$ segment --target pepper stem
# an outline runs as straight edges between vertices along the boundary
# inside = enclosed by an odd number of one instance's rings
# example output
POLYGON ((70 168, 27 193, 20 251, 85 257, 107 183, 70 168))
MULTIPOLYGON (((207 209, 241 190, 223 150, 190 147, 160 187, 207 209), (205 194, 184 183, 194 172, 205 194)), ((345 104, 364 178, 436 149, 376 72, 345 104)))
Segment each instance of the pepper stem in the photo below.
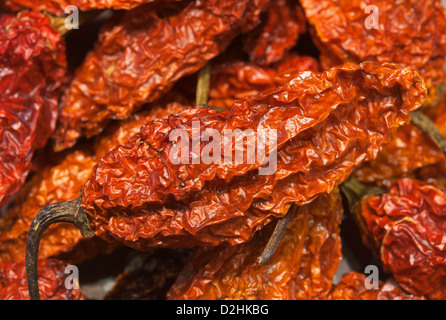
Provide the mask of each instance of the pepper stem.
POLYGON ((288 210, 285 216, 284 216, 278 220, 274 230, 264 250, 261 255, 257 259, 258 265, 262 265, 266 263, 272 256, 276 250, 282 238, 285 231, 290 220, 291 214, 297 209, 297 205, 293 203, 288 210))
POLYGON ((420 111, 411 111, 411 122, 427 134, 446 156, 446 138, 431 119, 420 111))
POLYGON ((74 224, 78 227, 84 237, 89 237, 95 235, 89 227, 87 217, 80 205, 81 199, 80 197, 76 199, 69 201, 54 203, 40 210, 32 221, 28 235, 25 258, 26 260, 26 270, 29 294, 31 300, 39 300, 40 298, 38 283, 38 276, 37 265, 39 246, 42 234, 52 224, 60 222, 66 222, 74 224))
POLYGON ((210 80, 211 70, 210 65, 209 63, 199 71, 197 84, 196 93, 196 106, 200 105, 207 104, 208 100, 209 88, 210 84, 210 80))
POLYGON ((347 200, 350 210, 353 212, 355 206, 364 198, 368 196, 378 195, 387 192, 386 190, 381 188, 372 186, 368 186, 358 180, 352 176, 351 176, 341 184, 340 187, 341 192, 342 192, 347 200))

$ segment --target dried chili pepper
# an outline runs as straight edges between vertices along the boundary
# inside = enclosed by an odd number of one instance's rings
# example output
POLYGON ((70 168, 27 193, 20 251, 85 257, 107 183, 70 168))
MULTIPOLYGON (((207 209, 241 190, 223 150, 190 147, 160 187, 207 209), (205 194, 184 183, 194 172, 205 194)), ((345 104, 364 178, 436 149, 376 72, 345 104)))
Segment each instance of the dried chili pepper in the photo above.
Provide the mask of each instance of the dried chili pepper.
MULTIPOLYGON (((94 140, 92 146, 85 144, 79 146, 66 154, 57 164, 44 167, 31 178, 17 194, 13 204, 4 216, 0 217, 0 261, 19 261, 24 259, 28 231, 36 212, 48 205, 58 202, 70 200, 77 197, 82 187, 90 176, 97 161, 109 151, 115 147, 126 142, 128 138, 139 131, 140 127, 148 121, 166 117, 170 114, 184 109, 182 105, 172 102, 165 107, 159 106, 154 106, 149 110, 143 111, 133 115, 126 120, 111 126, 94 140)), ((68 224, 59 224, 51 227, 42 238, 39 255, 39 259, 45 259, 49 257, 64 255, 71 263, 79 263, 97 255, 101 253, 108 253, 116 246, 109 245, 98 239, 85 239, 74 225, 68 224)))
MULTIPOLYGON (((444 245, 444 235, 446 231, 446 191, 426 182, 404 178, 392 187, 388 193, 377 195, 370 194, 354 204, 352 209, 361 231, 363 243, 373 250, 374 254, 381 259, 385 271, 393 274, 394 278, 403 289, 415 295, 425 296, 430 299, 446 299, 446 251, 444 245)), ((361 186, 359 182, 351 179, 343 184, 343 189, 358 195, 361 186)))
POLYGON ((392 142, 385 146, 376 159, 370 162, 365 163, 354 171, 354 177, 361 181, 384 187, 390 187, 394 182, 403 177, 410 177, 416 175, 417 169, 444 161, 445 158, 443 154, 429 137, 429 136, 413 124, 408 124, 401 127, 392 142))
POLYGON ((336 285, 330 293, 328 297, 329 300, 425 300, 424 297, 413 295, 405 292, 392 278, 384 282, 379 280, 378 289, 371 288, 367 288, 365 284, 368 280, 366 275, 364 274, 352 271, 343 275, 340 281, 336 285))
POLYGON ((392 62, 407 66, 419 72, 425 82, 428 93, 427 103, 435 101, 438 96, 437 86, 445 81, 446 33, 442 32, 446 29, 446 14, 440 0, 430 0, 421 2, 416 0, 407 0, 396 3, 392 1, 382 0, 351 1, 347 0, 325 0, 319 1, 303 0, 299 3, 303 6, 308 21, 312 26, 313 39, 321 52, 321 64, 326 68, 339 64, 343 61, 351 61, 360 62, 366 60, 372 60, 392 62))
POLYGON ((306 31, 306 19, 302 8, 297 1, 287 0, 277 0, 271 1, 265 12, 266 18, 264 22, 244 36, 243 42, 244 44, 244 49, 249 55, 251 61, 258 65, 268 65, 280 61, 298 41, 299 35, 306 31))
MULTIPOLYGON (((303 205, 315 199, 319 194, 329 192, 351 174, 353 168, 363 162, 374 158, 384 145, 390 141, 399 126, 409 121, 410 111, 420 107, 426 93, 422 80, 417 73, 394 64, 366 62, 359 65, 348 63, 323 73, 304 72, 283 74, 283 85, 236 102, 230 110, 219 113, 210 108, 193 108, 171 115, 168 119, 149 122, 124 145, 116 148, 101 159, 95 167, 94 173, 84 186, 78 199, 49 206, 39 211, 30 228, 26 254, 29 268, 32 297, 36 297, 35 261, 42 232, 52 223, 65 221, 76 224, 85 236, 95 235, 111 241, 117 240, 142 251, 155 246, 169 247, 213 246, 223 243, 236 244, 248 240, 252 234, 274 219, 285 215, 291 203, 303 205), (193 164, 176 164, 169 154, 178 141, 170 136, 174 129, 183 129, 191 138, 197 121, 202 132, 206 129, 225 130, 248 130, 261 136, 262 127, 277 132, 276 147, 266 147, 264 157, 253 159, 254 163, 229 161, 193 164), (265 168, 267 156, 277 151, 277 162, 273 160, 270 168, 265 168), (386 114, 386 122, 379 117, 386 114), (259 174, 263 168, 266 174, 259 174)), ((227 144, 233 152, 236 146, 233 140, 228 142, 223 139, 212 150, 223 150, 227 144)), ((186 156, 190 160, 197 150, 188 150, 186 156)), ((207 144, 199 145, 201 151, 207 144)))
MULTIPOLYGON (((66 263, 55 259, 41 260, 38 264, 39 276, 39 280, 42 284, 40 294, 43 300, 86 300, 80 289, 67 289, 65 286, 65 281, 68 275, 65 272, 67 265, 66 263)), ((6 263, 0 262, 0 300, 25 300, 29 299, 29 294, 27 288, 26 271, 24 262, 16 262, 6 263)))
POLYGON ((343 213, 341 198, 339 192, 336 188, 332 193, 321 195, 309 204, 299 208, 292 213, 291 218, 281 242, 274 254, 268 262, 258 266, 257 257, 262 251, 271 234, 273 223, 256 233, 250 241, 236 246, 222 246, 211 249, 207 248, 199 249, 192 259, 185 267, 168 293, 168 299, 204 299, 208 300, 225 299, 249 300, 254 299, 278 299, 282 300, 297 299, 319 299, 325 297, 331 288, 332 280, 341 260, 341 240, 339 234, 339 227, 343 213))
POLYGON ((165 300, 168 291, 185 265, 192 257, 194 251, 188 250, 159 248, 139 255, 132 259, 125 271, 118 276, 113 287, 104 298, 104 300, 165 300))
POLYGON ((64 78, 66 67, 64 42, 60 35, 52 29, 47 18, 42 14, 35 12, 28 12, 12 16, 4 14, 0 16, 0 166, 0 208, 5 204, 24 182, 29 171, 33 152, 37 149, 43 147, 55 128, 58 111, 59 88, 64 78))
POLYGON ((269 67, 261 67, 253 63, 240 61, 232 61, 213 66, 211 74, 209 94, 209 104, 225 108, 230 108, 235 101, 249 96, 258 94, 260 91, 282 84, 275 77, 276 74, 291 69, 298 71, 319 71, 318 61, 313 58, 306 56, 300 56, 293 54, 288 54, 285 58, 269 67))
POLYGON ((211 59, 223 51, 238 34, 250 30, 259 23, 259 15, 269 0, 242 1, 224 0, 193 0, 178 14, 162 18, 156 17, 151 10, 145 10, 139 7, 126 13, 120 21, 114 21, 102 30, 95 48, 90 52, 76 74, 62 101, 61 113, 55 135, 55 149, 59 150, 72 146, 79 137, 84 135, 88 137, 99 133, 110 119, 122 119, 127 117, 144 103, 151 102, 165 94, 180 77, 197 72, 211 59))

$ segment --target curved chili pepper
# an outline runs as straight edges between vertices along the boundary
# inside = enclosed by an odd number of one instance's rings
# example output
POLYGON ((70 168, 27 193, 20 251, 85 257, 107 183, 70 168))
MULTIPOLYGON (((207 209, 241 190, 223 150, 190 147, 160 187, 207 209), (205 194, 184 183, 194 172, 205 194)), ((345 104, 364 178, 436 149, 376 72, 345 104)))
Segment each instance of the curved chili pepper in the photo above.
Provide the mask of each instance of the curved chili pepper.
MULTIPOLYGON (((87 299, 83 295, 80 289, 68 289, 65 285, 65 281, 68 275, 65 272, 67 265, 66 263, 55 259, 41 260, 38 264, 39 276, 39 280, 42 284, 40 294, 43 300, 83 300, 87 299)), ((25 300, 29 299, 29 294, 27 288, 26 271, 24 262, 20 262, 6 263, 0 262, 0 300, 25 300)))
POLYGON ((373 288, 366 288, 367 276, 364 274, 352 271, 343 275, 340 281, 336 285, 330 293, 328 297, 329 300, 425 300, 425 297, 410 294, 406 292, 392 279, 385 281, 379 281, 377 289, 373 288))
POLYGON ((293 54, 288 54, 283 59, 269 67, 261 67, 251 62, 237 61, 232 61, 220 64, 212 67, 209 92, 209 104, 225 108, 230 108, 235 101, 258 93, 263 90, 281 85, 280 79, 276 79, 275 75, 286 70, 303 71, 319 71, 319 66, 317 60, 308 56, 300 56, 293 54))
MULTIPOLYGON (((446 250, 444 246, 444 235, 446 231, 446 191, 426 182, 403 178, 397 184, 391 187, 389 192, 379 195, 370 195, 362 198, 352 209, 361 231, 362 241, 367 247, 371 248, 376 256, 381 259, 385 271, 393 274, 394 278, 403 289, 415 295, 424 296, 430 299, 446 299, 446 250)), ((349 179, 343 186, 356 194, 358 189, 349 179)))
MULTIPOLYGON (((17 194, 13 203, 4 216, 0 217, 0 261, 6 262, 23 260, 26 248, 27 234, 36 212, 48 205, 58 202, 70 200, 77 197, 82 187, 90 176, 97 161, 115 147, 126 142, 128 138, 139 131, 140 127, 148 121, 165 118, 172 113, 186 109, 181 104, 171 103, 165 107, 153 106, 150 110, 146 110, 133 115, 126 120, 111 126, 94 140, 91 146, 87 144, 80 145, 66 154, 56 165, 51 165, 41 168, 23 187, 17 194)), ((39 259, 64 256, 64 260, 68 260, 72 263, 79 263, 97 255, 101 253, 108 253, 116 247, 100 240, 85 239, 74 225, 68 224, 59 224, 51 227, 42 237, 39 255, 39 259)))
MULTIPOLYGON (((236 244, 248 240, 253 233, 275 218, 285 215, 291 203, 303 205, 315 199, 319 194, 329 192, 338 184, 342 183, 361 162, 373 159, 383 146, 391 140, 399 126, 409 121, 410 111, 420 107, 426 93, 422 80, 417 73, 394 64, 366 62, 359 65, 348 63, 322 73, 283 73, 283 85, 236 102, 230 110, 219 113, 213 109, 193 108, 171 115, 168 119, 148 123, 124 145, 116 148, 101 159, 95 167, 94 173, 83 187, 80 197, 69 202, 52 205, 41 210, 30 227, 26 254, 29 268, 32 297, 36 297, 35 260, 41 235, 51 223, 63 221, 75 223, 84 235, 95 235, 108 240, 118 240, 141 251, 156 246, 172 247, 213 246, 223 243, 236 244), (254 159, 253 163, 226 161, 221 163, 173 164, 169 154, 177 143, 169 138, 173 130, 181 128, 191 137, 197 121, 202 131, 206 128, 221 132, 225 129, 251 130, 259 135, 262 128, 277 131, 276 146, 267 150, 269 155, 277 151, 277 162, 273 164, 274 174, 259 174, 266 158, 254 159), (386 113, 386 122, 378 117, 386 113)), ((215 148, 222 150, 227 142, 223 139, 215 148)), ((188 160, 197 151, 188 149, 188 160)), ((230 151, 234 150, 235 143, 229 141, 230 151)))
POLYGON ((114 21, 102 30, 95 48, 88 55, 82 65, 76 72, 75 76, 61 103, 61 111, 55 135, 55 149, 59 150, 72 146, 78 138, 84 135, 88 137, 98 134, 111 119, 123 119, 127 117, 144 103, 152 102, 169 91, 177 80, 202 68, 211 59, 223 51, 238 34, 250 30, 260 22, 258 17, 269 0, 244 0, 240 1, 226 0, 193 0, 180 13, 162 18, 155 16, 152 10, 137 8, 128 12, 118 21, 114 21))
POLYGON ((331 194, 322 194, 311 203, 293 210, 290 220, 279 246, 269 261, 262 265, 257 264, 257 258, 265 246, 271 234, 273 223, 255 234, 251 241, 235 246, 220 246, 212 249, 206 248, 200 248, 181 273, 167 295, 168 299, 192 300, 197 299, 214 300, 229 299, 244 300, 259 299, 263 300, 278 299, 282 300, 297 299, 320 299, 326 296, 331 288, 332 280, 342 258, 341 250, 340 225, 343 211, 341 198, 337 188, 331 194))
POLYGON ((312 26, 311 30, 314 42, 321 52, 320 59, 322 65, 326 68, 337 65, 344 61, 360 62, 366 60, 375 60, 383 62, 392 62, 407 66, 416 71, 423 77, 428 93, 427 104, 436 100, 438 96, 437 86, 443 83, 446 77, 444 66, 446 62, 446 12, 442 5, 440 0, 430 0, 421 2, 416 0, 409 0, 397 3, 385 0, 302 0, 300 2, 304 9, 308 21, 312 26))
POLYGON ((64 41, 57 32, 53 30, 47 18, 42 14, 35 12, 28 12, 12 16, 4 14, 0 16, 0 162, 0 207, 2 207, 21 186, 27 177, 31 164, 31 159, 35 150, 43 147, 55 128, 58 111, 58 99, 60 95, 59 89, 65 76, 66 66, 64 41))
POLYGON ((280 61, 291 49, 297 42, 300 34, 306 32, 306 19, 302 8, 297 1, 287 0, 276 0, 271 2, 265 11, 265 20, 257 27, 243 37, 244 51, 248 53, 251 61, 258 65, 265 66, 280 61))

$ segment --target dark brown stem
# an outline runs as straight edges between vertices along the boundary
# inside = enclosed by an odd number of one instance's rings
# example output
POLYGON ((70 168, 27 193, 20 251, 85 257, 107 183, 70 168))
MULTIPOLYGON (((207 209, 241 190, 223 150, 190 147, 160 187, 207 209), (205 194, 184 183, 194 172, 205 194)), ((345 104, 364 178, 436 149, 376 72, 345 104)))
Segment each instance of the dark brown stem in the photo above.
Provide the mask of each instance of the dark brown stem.
POLYGON ((207 104, 208 100, 208 96, 210 83, 210 77, 211 71, 210 65, 209 63, 204 67, 199 71, 199 72, 196 91, 196 106, 200 105, 207 104))
POLYGON ((433 121, 426 115, 419 111, 412 111, 411 114, 411 122, 427 134, 446 156, 446 138, 437 127, 433 121))
POLYGON ((26 268, 28 287, 30 298, 32 300, 39 300, 40 298, 38 283, 38 277, 37 264, 40 240, 43 233, 52 224, 60 222, 66 222, 74 224, 78 227, 84 237, 95 236, 88 224, 88 220, 86 214, 80 205, 81 199, 79 198, 69 201, 55 203, 44 208, 39 211, 33 220, 28 234, 25 259, 26 257, 26 268))
POLYGON ((346 198, 351 211, 353 212, 355 206, 359 204, 362 199, 368 196, 378 195, 387 192, 386 190, 381 188, 372 186, 368 186, 358 180, 352 176, 351 176, 340 185, 340 189, 346 198))
POLYGON ((258 264, 261 265, 265 264, 272 256, 276 250, 281 240, 289 222, 292 214, 296 209, 298 205, 292 204, 288 210, 285 216, 284 216, 278 220, 274 230, 264 250, 261 255, 257 258, 258 264))

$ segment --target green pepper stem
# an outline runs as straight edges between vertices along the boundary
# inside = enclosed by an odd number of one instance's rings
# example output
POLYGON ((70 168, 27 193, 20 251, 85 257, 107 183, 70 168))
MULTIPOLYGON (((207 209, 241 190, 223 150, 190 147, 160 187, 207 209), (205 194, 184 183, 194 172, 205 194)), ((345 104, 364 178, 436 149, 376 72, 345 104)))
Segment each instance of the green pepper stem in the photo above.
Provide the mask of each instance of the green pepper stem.
POLYGON ((28 235, 25 257, 26 261, 26 270, 29 294, 31 300, 39 300, 40 298, 38 283, 38 273, 37 268, 38 254, 41 237, 51 224, 62 222, 66 222, 74 224, 78 227, 84 237, 89 237, 94 235, 88 224, 88 220, 86 214, 80 205, 81 199, 79 198, 69 201, 54 203, 40 210, 32 221, 28 235))
POLYGON ((364 198, 368 196, 372 196, 382 194, 388 191, 378 187, 373 186, 369 186, 361 182, 352 176, 351 176, 340 185, 340 189, 342 193, 345 197, 348 203, 350 210, 353 212, 355 206, 364 198))

